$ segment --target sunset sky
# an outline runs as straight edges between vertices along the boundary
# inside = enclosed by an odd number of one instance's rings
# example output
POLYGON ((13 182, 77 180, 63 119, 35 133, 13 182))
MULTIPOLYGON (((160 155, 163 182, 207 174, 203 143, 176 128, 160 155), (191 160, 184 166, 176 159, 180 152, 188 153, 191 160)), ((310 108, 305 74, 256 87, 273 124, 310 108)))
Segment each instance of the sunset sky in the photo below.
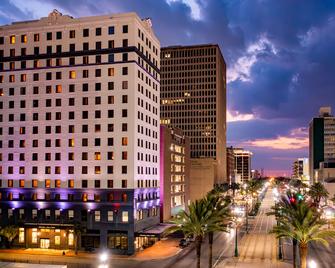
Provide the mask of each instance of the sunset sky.
POLYGON ((253 168, 259 169, 264 168, 267 175, 290 175, 292 162, 296 157, 308 157, 308 125, 311 118, 317 114, 320 106, 332 106, 335 110, 335 1, 330 0, 187 0, 28 0, 0 0, 0 24, 7 24, 13 21, 29 20, 47 16, 54 8, 61 12, 75 17, 134 11, 141 17, 151 17, 155 31, 163 46, 211 43, 219 43, 228 67, 227 77, 228 119, 228 130, 227 145, 241 146, 254 152, 253 168))

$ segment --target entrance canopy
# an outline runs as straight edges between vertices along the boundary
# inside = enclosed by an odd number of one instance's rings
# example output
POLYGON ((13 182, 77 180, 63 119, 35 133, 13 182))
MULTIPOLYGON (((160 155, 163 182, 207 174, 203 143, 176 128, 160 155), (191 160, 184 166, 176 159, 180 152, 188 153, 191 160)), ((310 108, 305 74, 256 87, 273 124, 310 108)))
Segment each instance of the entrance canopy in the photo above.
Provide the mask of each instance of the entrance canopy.
POLYGON ((137 234, 141 236, 142 235, 151 235, 159 237, 169 228, 173 226, 174 226, 174 224, 162 223, 160 223, 144 230, 137 232, 137 234))

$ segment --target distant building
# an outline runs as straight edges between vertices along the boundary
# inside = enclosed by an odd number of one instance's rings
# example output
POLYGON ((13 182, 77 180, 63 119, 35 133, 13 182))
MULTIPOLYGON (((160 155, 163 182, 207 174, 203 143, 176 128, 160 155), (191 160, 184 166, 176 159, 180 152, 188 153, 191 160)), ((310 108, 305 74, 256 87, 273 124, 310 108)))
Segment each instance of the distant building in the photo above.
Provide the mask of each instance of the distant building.
POLYGON ((198 193, 194 197, 200 198, 206 193, 207 189, 212 189, 215 183, 219 184, 227 181, 226 166, 226 65, 218 45, 212 44, 204 45, 178 46, 166 47, 161 50, 161 80, 161 124, 182 129, 185 135, 190 137, 191 171, 192 180, 194 179, 195 184, 205 186, 199 189, 194 190, 198 193), (201 167, 212 171, 203 173, 201 167))
POLYGON ((160 157, 161 165, 160 170, 161 174, 160 179, 161 213, 161 222, 170 220, 172 216, 175 216, 180 210, 184 210, 187 206, 189 202, 189 189, 190 163, 189 138, 184 136, 183 133, 180 129, 172 128, 172 129, 161 125, 160 130, 160 157))
POLYGON ((332 177, 335 177, 333 170, 335 167, 335 117, 331 113, 331 107, 321 107, 319 112, 319 116, 312 119, 309 126, 309 169, 311 180, 311 182, 323 181, 332 177))
POLYGON ((254 179, 260 179, 261 177, 261 173, 257 170, 251 170, 251 178, 254 179))
POLYGON ((234 171, 235 169, 235 182, 239 183, 243 183, 250 180, 251 178, 251 162, 252 152, 245 150, 241 148, 234 148, 235 166, 234 171))
POLYGON ((232 182, 234 182, 235 176, 235 163, 234 148, 231 146, 226 148, 226 152, 227 158, 226 156, 227 162, 227 175, 228 181, 231 185, 232 182))
POLYGON ((297 179, 299 179, 306 182, 309 182, 310 178, 309 173, 309 162, 308 158, 299 158, 294 161, 292 169, 292 178, 297 179))

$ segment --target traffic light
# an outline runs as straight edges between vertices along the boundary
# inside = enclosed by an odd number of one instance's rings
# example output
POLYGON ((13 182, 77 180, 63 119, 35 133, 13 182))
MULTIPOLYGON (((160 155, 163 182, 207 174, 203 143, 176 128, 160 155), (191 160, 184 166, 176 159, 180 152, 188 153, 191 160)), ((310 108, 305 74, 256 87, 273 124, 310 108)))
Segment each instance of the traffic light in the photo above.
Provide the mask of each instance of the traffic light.
POLYGON ((293 197, 290 198, 290 203, 295 203, 296 199, 293 197))

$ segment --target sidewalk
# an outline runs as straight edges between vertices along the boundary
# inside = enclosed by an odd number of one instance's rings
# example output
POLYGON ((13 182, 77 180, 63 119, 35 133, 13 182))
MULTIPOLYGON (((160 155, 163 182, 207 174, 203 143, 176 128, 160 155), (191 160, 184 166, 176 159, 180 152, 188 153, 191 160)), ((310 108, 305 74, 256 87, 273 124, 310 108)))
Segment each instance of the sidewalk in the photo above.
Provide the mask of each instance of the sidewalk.
MULTIPOLYGON (((119 255, 111 254, 110 259, 127 259, 143 261, 146 260, 154 260, 168 258, 177 255, 181 250, 178 245, 179 245, 179 239, 169 239, 156 242, 153 246, 147 248, 131 256, 123 255, 119 255)), ((16 254, 23 256, 32 256, 36 255, 51 256, 58 256, 64 258, 72 258, 85 259, 89 261, 99 258, 99 252, 87 253, 89 252, 78 251, 77 256, 73 250, 64 250, 65 254, 63 256, 63 250, 47 249, 36 249, 30 248, 28 249, 0 249, 0 259, 6 259, 6 256, 12 256, 16 254)))

